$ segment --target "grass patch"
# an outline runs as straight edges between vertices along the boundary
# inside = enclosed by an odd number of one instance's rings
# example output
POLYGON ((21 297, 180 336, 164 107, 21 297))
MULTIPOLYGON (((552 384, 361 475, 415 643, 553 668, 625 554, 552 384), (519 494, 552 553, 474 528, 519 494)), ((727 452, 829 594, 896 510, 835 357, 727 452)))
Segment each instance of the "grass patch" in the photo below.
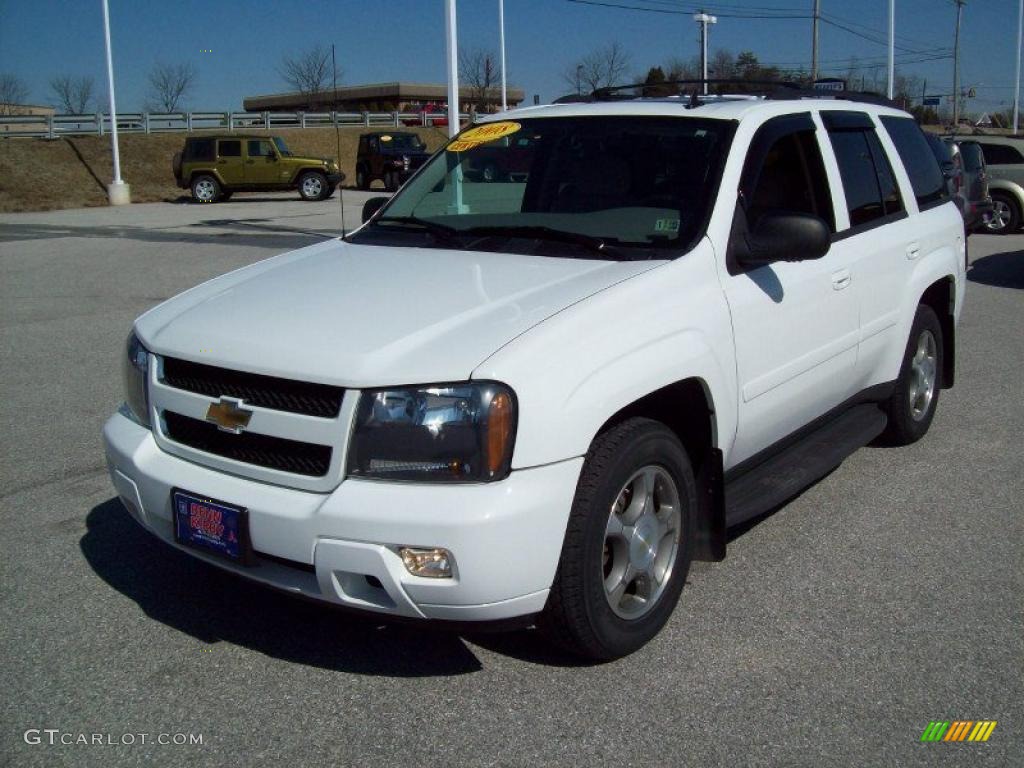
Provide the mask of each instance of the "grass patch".
MULTIPOLYGON (((106 185, 112 179, 113 171, 109 136, 81 136, 56 139, 0 138, 0 212, 34 211, 107 205, 106 185)), ((122 177, 131 186, 132 202, 150 202, 174 200, 189 193, 176 186, 172 170, 172 156, 182 148, 186 133, 168 133, 164 134, 126 134, 119 137, 122 177)), ((339 158, 334 128, 275 130, 265 135, 281 135, 295 154, 339 158)), ((339 165, 346 174, 346 185, 354 184, 356 154, 359 134, 368 130, 362 127, 340 128, 341 146, 339 165)), ((398 129, 418 133, 432 152, 447 141, 447 129, 443 127, 398 129)))

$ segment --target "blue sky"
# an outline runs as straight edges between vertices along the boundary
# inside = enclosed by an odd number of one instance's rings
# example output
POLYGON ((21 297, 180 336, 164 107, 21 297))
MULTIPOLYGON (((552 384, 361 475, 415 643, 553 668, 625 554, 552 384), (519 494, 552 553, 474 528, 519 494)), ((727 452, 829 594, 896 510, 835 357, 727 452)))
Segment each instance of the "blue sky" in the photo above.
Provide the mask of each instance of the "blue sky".
MULTIPOLYGON (((345 84, 399 80, 441 82, 444 78, 444 14, 441 0, 110 0, 118 106, 127 111, 141 109, 147 90, 146 74, 155 61, 195 63, 200 77, 185 106, 203 110, 240 109, 243 96, 287 90, 276 70, 283 55, 315 43, 336 44, 345 84)), ((560 0, 505 0, 509 81, 548 101, 568 91, 560 75, 574 60, 596 47, 617 39, 631 54, 634 73, 674 56, 690 57, 697 52, 696 24, 686 15, 633 11, 560 0)), ((48 80, 59 73, 92 74, 105 89, 101 0, 0 0, 0 72, 13 72, 28 84, 32 103, 51 103, 48 80)), ((999 108, 1012 103, 1017 0, 970 0, 965 8, 962 41, 962 81, 978 87, 972 111, 999 108)), ((750 13, 791 8, 797 14, 808 13, 813 0, 732 0, 700 3, 721 16, 711 33, 711 49, 753 50, 763 62, 810 62, 810 19, 758 19, 725 17, 740 10, 750 13)), ((952 0, 896 0, 898 41, 907 49, 928 53, 901 52, 901 71, 927 78, 930 92, 952 91, 952 60, 919 61, 952 44, 955 9, 952 0)), ((458 0, 459 39, 462 46, 498 49, 497 0, 458 0)), ((869 36, 885 36, 887 0, 822 0, 822 11, 841 24, 869 36)), ((833 25, 821 25, 821 59, 844 71, 848 57, 883 62, 886 48, 833 25)), ((605 0, 610 3, 666 10, 690 10, 701 0, 605 0)), ((885 69, 877 68, 878 82, 883 88, 885 69)))

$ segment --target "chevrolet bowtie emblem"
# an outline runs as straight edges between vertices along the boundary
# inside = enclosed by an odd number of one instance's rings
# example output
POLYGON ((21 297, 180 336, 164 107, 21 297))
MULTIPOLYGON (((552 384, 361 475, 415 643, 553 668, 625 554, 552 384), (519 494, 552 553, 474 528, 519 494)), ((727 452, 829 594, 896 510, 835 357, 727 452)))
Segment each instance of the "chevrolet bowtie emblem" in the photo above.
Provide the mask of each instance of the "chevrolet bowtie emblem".
POLYGON ((206 415, 206 421, 213 423, 222 431, 238 434, 247 427, 251 419, 253 412, 242 407, 242 401, 235 398, 221 397, 219 401, 211 404, 206 415))

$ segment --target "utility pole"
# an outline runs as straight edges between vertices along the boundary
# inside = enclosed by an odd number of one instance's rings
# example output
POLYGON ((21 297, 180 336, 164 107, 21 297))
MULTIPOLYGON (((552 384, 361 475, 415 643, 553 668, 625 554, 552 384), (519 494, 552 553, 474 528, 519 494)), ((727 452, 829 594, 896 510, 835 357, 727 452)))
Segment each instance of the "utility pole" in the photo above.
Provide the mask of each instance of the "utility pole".
POLYGON ((507 110, 506 64, 505 34, 504 13, 504 0, 499 0, 499 24, 500 46, 501 87, 501 108, 503 112, 507 110))
POLYGON ((888 82, 887 95, 890 100, 894 98, 894 86, 895 70, 894 47, 895 11, 895 0, 889 0, 889 15, 888 19, 889 23, 888 60, 888 82))
POLYGON ((717 22, 717 17, 707 14, 702 10, 699 14, 694 14, 693 18, 700 26, 701 52, 701 65, 703 84, 703 91, 704 95, 708 95, 708 25, 713 24, 717 22))
POLYGON ((115 94, 108 4, 107 0, 102 0, 104 28, 106 61, 107 66, 111 128, 112 154, 114 177, 112 183, 107 186, 108 198, 111 205, 122 205, 130 203, 130 186, 121 179, 115 94))
POLYGON ((460 110, 458 80, 458 65, 456 5, 456 0, 445 0, 445 9, 447 49, 448 105, 448 132, 450 137, 454 137, 458 133, 460 125, 460 110))
POLYGON ((812 59, 811 76, 812 82, 817 80, 819 76, 819 31, 820 9, 820 0, 814 0, 812 28, 812 59))
POLYGON ((1014 99, 1013 120, 1013 131, 1015 135, 1018 131, 1020 94, 1021 66, 1021 55, 1022 37, 1024 37, 1024 0, 1019 1, 1016 59, 1016 73, 1014 99))
POLYGON ((954 51, 954 74, 953 97, 953 130, 955 135, 958 129, 960 114, 960 60, 959 41, 963 7, 966 0, 955 0, 957 8, 955 36, 954 51))

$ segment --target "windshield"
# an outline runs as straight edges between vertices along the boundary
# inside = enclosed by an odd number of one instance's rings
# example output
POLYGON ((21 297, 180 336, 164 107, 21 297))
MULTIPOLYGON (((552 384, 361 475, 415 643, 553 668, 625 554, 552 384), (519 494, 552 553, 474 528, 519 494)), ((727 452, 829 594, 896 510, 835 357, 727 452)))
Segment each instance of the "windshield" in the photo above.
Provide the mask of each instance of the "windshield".
POLYGON ((381 148, 387 150, 394 150, 407 151, 411 150, 418 151, 425 149, 425 146, 419 137, 414 134, 404 133, 398 133, 394 134, 385 134, 380 136, 381 148))
POLYGON ((351 239, 371 244, 401 230, 406 239, 420 239, 419 245, 535 253, 544 248, 588 250, 596 254, 606 245, 605 258, 665 258, 664 250, 688 248, 702 233, 714 201, 734 122, 680 117, 594 116, 588 117, 531 118, 487 123, 464 130, 409 181, 368 227, 362 229, 351 239))
POLYGON ((284 140, 280 137, 274 137, 274 142, 278 150, 282 156, 291 156, 292 152, 288 148, 284 140))

